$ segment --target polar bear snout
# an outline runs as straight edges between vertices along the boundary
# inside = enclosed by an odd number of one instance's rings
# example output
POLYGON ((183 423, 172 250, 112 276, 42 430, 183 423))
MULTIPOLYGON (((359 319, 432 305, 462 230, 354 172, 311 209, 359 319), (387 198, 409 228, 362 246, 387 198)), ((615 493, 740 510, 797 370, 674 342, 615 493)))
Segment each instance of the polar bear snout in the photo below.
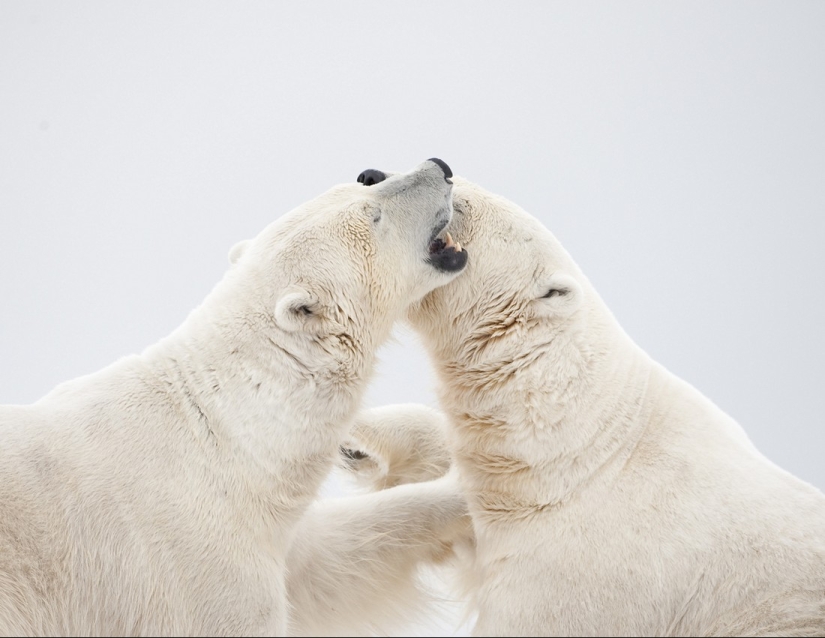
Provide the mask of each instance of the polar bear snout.
MULTIPOLYGON (((453 212, 452 192, 453 186, 453 173, 449 165, 439 158, 430 158, 408 173, 396 173, 374 169, 366 169, 359 174, 357 182, 366 186, 374 187, 372 191, 385 209, 391 210, 393 206, 403 202, 405 210, 398 216, 416 225, 429 221, 429 225, 422 230, 428 234, 422 237, 426 251, 424 261, 440 275, 454 275, 463 270, 467 263, 468 254, 445 230, 451 221, 453 212), (427 212, 434 213, 434 219, 426 220, 427 212), (414 218, 409 215, 410 210, 418 213, 414 218)), ((409 237, 423 229, 419 226, 409 237)), ((377 215, 375 220, 380 220, 381 215, 377 215)))
MULTIPOLYGON (((356 181, 366 186, 371 186, 385 181, 388 177, 393 175, 393 173, 389 173, 376 169, 366 169, 359 174, 356 181)), ((445 182, 452 184, 451 178, 453 175, 452 171, 448 164, 439 158, 431 158, 426 161, 434 163, 440 169, 443 174, 445 182)))

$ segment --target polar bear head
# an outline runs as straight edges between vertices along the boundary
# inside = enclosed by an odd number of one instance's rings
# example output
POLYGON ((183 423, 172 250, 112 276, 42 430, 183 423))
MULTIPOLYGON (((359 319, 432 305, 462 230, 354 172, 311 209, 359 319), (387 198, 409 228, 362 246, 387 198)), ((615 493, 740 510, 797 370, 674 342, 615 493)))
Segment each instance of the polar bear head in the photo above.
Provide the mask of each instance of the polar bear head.
POLYGON ((599 303, 587 280, 556 238, 537 220, 511 202, 492 194, 465 180, 456 177, 454 195, 454 217, 449 231, 470 252, 471 258, 464 274, 449 285, 430 294, 410 309, 409 320, 421 333, 443 370, 454 369, 469 383, 478 375, 489 375, 489 380, 513 374, 524 375, 530 364, 571 338, 575 339, 586 321, 591 302, 599 303))
MULTIPOLYGON (((452 216, 452 174, 444 161, 427 160, 410 172, 388 175, 375 171, 365 171, 357 182, 340 185, 281 217, 253 239, 234 246, 229 255, 232 267, 227 275, 226 294, 218 294, 213 304, 244 318, 246 322, 299 362, 300 369, 315 375, 318 368, 328 367, 330 356, 340 367, 352 364, 350 360, 373 350, 389 333, 392 324, 412 302, 453 279, 463 268, 468 255, 438 238, 452 216)), ((358 369, 349 371, 358 377, 358 369)))

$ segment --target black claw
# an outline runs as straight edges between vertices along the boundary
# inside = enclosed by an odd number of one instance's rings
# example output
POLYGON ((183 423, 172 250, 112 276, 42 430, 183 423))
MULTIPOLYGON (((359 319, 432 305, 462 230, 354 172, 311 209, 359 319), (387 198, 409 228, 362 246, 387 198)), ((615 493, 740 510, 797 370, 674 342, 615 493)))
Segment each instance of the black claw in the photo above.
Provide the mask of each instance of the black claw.
POLYGON ((338 448, 340 453, 346 460, 358 461, 362 460, 368 457, 367 454, 359 450, 348 448, 342 446, 338 448))

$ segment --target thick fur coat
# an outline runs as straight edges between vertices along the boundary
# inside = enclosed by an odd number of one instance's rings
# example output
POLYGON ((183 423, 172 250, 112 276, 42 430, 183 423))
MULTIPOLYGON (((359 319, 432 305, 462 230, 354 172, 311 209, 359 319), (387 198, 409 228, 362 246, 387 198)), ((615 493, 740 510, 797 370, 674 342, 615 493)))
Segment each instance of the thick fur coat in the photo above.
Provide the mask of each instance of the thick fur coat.
MULTIPOLYGON (((432 265, 429 245, 451 216, 451 186, 440 163, 428 161, 409 173, 396 175, 370 188, 355 183, 338 187, 282 217, 253 240, 232 249, 233 268, 176 332, 138 355, 127 357, 96 373, 63 384, 33 405, 0 408, 0 635, 284 635, 289 628, 287 587, 293 589, 294 631, 323 626, 341 627, 334 619, 338 601, 329 597, 306 602, 306 586, 297 575, 353 583, 353 537, 366 528, 381 531, 420 496, 426 503, 415 537, 429 540, 410 544, 410 553, 391 560, 388 578, 396 578, 465 511, 462 499, 443 482, 416 492, 406 485, 380 499, 382 513, 361 521, 330 505, 329 518, 307 509, 329 469, 355 412, 372 369, 374 353, 408 304, 455 276, 432 265), (340 538, 343 558, 338 562, 332 547, 340 538), (292 545, 299 524, 304 526, 299 544, 292 545), (294 562, 292 581, 287 582, 288 562, 294 562), (330 528, 318 531, 319 517, 330 528)), ((372 595, 380 577, 371 575, 369 586, 341 590, 347 605, 357 605, 359 592, 372 595)), ((352 511, 375 510, 351 500, 352 511)), ((361 546, 368 560, 369 543, 361 546)))
MULTIPOLYGON (((825 635, 825 495, 772 463, 755 448, 740 426, 696 389, 655 362, 628 337, 566 251, 546 228, 511 202, 457 178, 451 231, 471 255, 465 274, 414 306, 409 318, 423 338, 439 373, 441 402, 449 422, 447 438, 469 504, 476 541, 474 591, 479 613, 474 635, 825 635)), ((382 421, 403 422, 409 407, 385 408, 379 421, 361 424, 363 446, 385 474, 403 470, 405 453, 393 452, 395 431, 380 427, 382 421)), ((444 436, 440 419, 433 420, 429 448, 444 436)), ((417 411, 416 437, 426 431, 426 412, 417 411)), ((377 485, 394 483, 385 476, 377 485)), ((375 468, 364 466, 367 478, 375 468)))

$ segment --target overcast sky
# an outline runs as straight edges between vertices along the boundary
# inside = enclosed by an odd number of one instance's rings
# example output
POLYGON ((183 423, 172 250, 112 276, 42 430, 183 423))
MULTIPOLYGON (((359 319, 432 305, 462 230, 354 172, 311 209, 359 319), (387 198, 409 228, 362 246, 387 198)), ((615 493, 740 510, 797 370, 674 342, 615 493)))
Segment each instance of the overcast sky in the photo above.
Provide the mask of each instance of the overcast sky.
MULTIPOLYGON (((825 308, 825 2, 522 3, 518 2, 19 2, 4 0, 0 13, 0 403, 29 403, 59 382, 100 368, 123 355, 140 351, 176 327, 225 272, 228 249, 285 212, 369 167, 405 171, 430 156, 442 157, 455 172, 517 202, 544 222, 572 253, 630 335, 659 362, 692 383, 740 422, 762 452, 782 467, 824 488, 825 308)), ((384 352, 369 404, 419 400, 435 405, 432 370, 412 337, 405 334, 384 352)))

